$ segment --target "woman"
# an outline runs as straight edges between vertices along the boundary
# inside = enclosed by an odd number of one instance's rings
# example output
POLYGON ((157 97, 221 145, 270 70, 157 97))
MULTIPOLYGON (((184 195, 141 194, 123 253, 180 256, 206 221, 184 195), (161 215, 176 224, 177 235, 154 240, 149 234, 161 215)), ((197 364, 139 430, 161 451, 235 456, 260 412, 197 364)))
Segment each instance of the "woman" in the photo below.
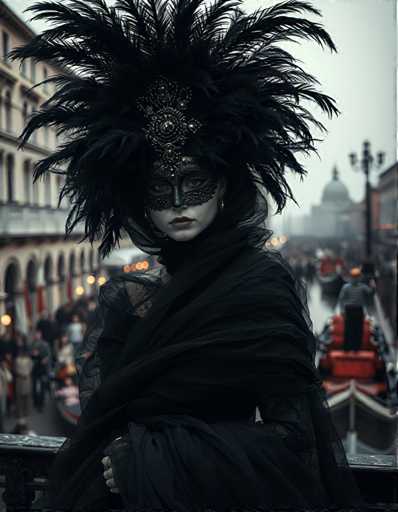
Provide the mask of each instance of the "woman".
POLYGON ((73 207, 67 229, 84 220, 88 239, 100 238, 103 255, 113 248, 125 230, 137 246, 160 257, 163 266, 157 274, 129 274, 113 279, 101 289, 99 322, 86 336, 80 360, 82 417, 74 435, 61 449, 52 472, 52 504, 64 510, 107 510, 112 507, 140 510, 314 509, 332 505, 358 505, 361 501, 348 469, 342 446, 333 428, 314 363, 315 342, 298 283, 280 255, 265 250, 267 199, 274 199, 279 212, 292 195, 284 171, 305 172, 294 154, 315 149, 309 125, 323 126, 306 109, 310 101, 329 114, 337 113, 332 99, 313 88, 315 82, 278 43, 285 39, 305 37, 334 49, 333 42, 321 26, 302 17, 302 13, 319 14, 309 3, 291 0, 246 16, 237 0, 217 0, 210 5, 202 0, 119 0, 112 9, 99 0, 73 1, 68 4, 47 3, 33 7, 35 14, 56 24, 13 55, 20 58, 50 59, 55 63, 72 66, 75 74, 57 77, 58 91, 31 120, 23 135, 25 142, 37 127, 53 123, 70 136, 55 154, 36 165, 37 177, 67 161, 65 193, 70 195, 73 207), (254 423, 256 406, 263 422, 254 423))

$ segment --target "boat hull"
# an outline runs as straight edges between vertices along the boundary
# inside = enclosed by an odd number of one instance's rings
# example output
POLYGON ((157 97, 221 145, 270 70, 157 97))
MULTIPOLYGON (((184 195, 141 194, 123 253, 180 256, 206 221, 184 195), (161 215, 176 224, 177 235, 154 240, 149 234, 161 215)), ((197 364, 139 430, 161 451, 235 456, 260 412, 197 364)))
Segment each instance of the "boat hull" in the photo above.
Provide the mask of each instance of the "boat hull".
POLYGON ((379 399, 370 396, 358 389, 355 381, 351 381, 350 386, 345 390, 328 397, 328 402, 334 423, 337 431, 341 439, 345 439, 350 432, 355 432, 359 441, 373 450, 378 452, 391 453, 394 449, 398 425, 398 416, 392 407, 389 407, 379 399))

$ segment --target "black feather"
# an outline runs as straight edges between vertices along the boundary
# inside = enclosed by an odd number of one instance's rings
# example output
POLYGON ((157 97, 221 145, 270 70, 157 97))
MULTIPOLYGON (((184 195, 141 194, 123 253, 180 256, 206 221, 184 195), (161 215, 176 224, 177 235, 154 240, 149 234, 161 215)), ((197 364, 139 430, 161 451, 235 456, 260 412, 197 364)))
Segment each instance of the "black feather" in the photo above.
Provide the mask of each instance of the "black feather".
POLYGON ((35 169, 36 179, 48 172, 65 173, 66 181, 60 196, 67 195, 73 205, 66 225, 68 233, 81 221, 85 227, 85 239, 101 239, 101 250, 104 255, 117 244, 122 232, 132 217, 137 230, 143 229, 142 186, 153 152, 143 130, 144 120, 136 102, 160 76, 182 83, 192 89, 191 114, 202 122, 202 128, 189 143, 209 165, 223 168, 226 173, 249 172, 265 187, 280 211, 293 194, 286 180, 286 171, 290 170, 301 177, 307 172, 295 156, 316 151, 311 129, 325 130, 308 108, 311 103, 330 116, 338 113, 333 99, 319 91, 317 79, 305 71, 289 52, 279 46, 281 42, 308 39, 332 51, 337 49, 322 25, 306 19, 305 15, 320 16, 319 11, 308 1, 290 0, 247 14, 242 9, 242 0, 163 0, 117 0, 113 8, 103 0, 69 0, 65 2, 46 1, 35 4, 30 9, 35 19, 47 20, 51 27, 23 47, 12 50, 12 58, 50 61, 65 70, 49 80, 57 84, 57 90, 30 119, 21 136, 22 146, 34 131, 46 125, 52 125, 67 139, 53 154, 37 163, 35 169))

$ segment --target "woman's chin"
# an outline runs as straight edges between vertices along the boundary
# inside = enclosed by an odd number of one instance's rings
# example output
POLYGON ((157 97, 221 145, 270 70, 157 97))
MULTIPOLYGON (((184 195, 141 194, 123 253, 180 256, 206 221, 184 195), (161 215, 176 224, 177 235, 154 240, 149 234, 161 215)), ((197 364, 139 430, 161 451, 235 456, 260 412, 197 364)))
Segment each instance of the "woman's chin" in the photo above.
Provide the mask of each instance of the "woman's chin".
POLYGON ((195 238, 199 233, 200 232, 196 229, 183 229, 185 230, 180 230, 171 232, 168 234, 169 238, 170 238, 178 242, 186 242, 191 240, 195 238))

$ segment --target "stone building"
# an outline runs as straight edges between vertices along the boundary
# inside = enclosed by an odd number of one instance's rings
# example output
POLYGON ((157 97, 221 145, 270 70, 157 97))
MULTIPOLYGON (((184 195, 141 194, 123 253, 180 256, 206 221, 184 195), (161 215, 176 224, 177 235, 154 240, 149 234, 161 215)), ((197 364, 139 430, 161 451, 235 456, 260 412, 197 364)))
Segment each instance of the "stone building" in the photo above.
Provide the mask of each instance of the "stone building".
POLYGON ((312 206, 310 216, 308 220, 308 226, 307 231, 312 233, 321 238, 348 238, 351 236, 350 219, 348 212, 353 203, 350 197, 348 189, 344 183, 340 180, 337 168, 335 167, 332 173, 332 179, 324 188, 320 205, 312 206))
POLYGON ((380 197, 379 237, 381 242, 395 247, 398 239, 398 161, 391 166, 379 175, 378 189, 380 197))
POLYGON ((52 312, 61 304, 76 297, 76 291, 81 294, 83 288, 88 294, 90 286, 86 279, 89 274, 95 274, 98 268, 97 250, 86 243, 79 243, 81 232, 65 239, 64 232, 69 206, 66 199, 58 206, 58 193, 63 182, 63 175, 54 175, 33 184, 32 173, 34 163, 50 154, 61 141, 53 128, 46 128, 33 135, 24 150, 18 150, 18 138, 28 118, 54 91, 54 85, 45 83, 32 90, 33 85, 61 72, 50 63, 36 63, 29 59, 26 63, 11 62, 7 54, 12 48, 27 43, 35 34, 4 2, 0 0, 0 317, 8 313, 17 328, 26 331, 36 320, 39 312, 44 309, 52 312))

